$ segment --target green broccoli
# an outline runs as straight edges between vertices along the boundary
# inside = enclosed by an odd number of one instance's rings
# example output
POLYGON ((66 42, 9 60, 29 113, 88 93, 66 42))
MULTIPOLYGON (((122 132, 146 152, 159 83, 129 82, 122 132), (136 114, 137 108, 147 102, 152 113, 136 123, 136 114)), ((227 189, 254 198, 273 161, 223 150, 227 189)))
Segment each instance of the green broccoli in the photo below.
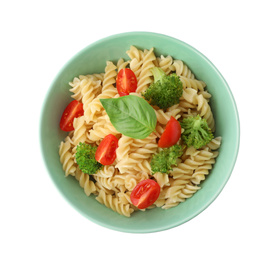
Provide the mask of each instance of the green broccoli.
POLYGON ((150 163, 151 167, 152 174, 154 174, 158 172, 163 173, 169 174, 172 169, 172 166, 177 166, 177 158, 181 156, 183 153, 183 147, 180 145, 175 145, 168 148, 161 149, 161 151, 153 155, 150 163))
POLYGON ((166 75, 164 71, 161 68, 157 67, 153 67, 151 70, 152 74, 153 72, 154 81, 144 93, 142 94, 146 100, 148 100, 151 105, 155 105, 162 109, 166 109, 174 105, 179 103, 179 99, 181 96, 183 92, 183 86, 181 81, 180 80, 179 75, 178 77, 175 73, 168 75, 166 75))
POLYGON ((82 143, 80 142, 77 147, 76 150, 75 158, 78 165, 80 169, 83 173, 92 174, 94 174, 104 166, 101 163, 97 162, 95 158, 95 154, 97 149, 97 147, 89 145, 90 144, 82 143))
POLYGON ((182 128, 184 129, 183 134, 182 132, 181 137, 184 142, 188 147, 192 146, 197 149, 198 149, 210 142, 213 138, 213 135, 207 123, 206 119, 202 118, 198 115, 194 117, 192 117, 184 118, 182 122, 180 123, 182 128))

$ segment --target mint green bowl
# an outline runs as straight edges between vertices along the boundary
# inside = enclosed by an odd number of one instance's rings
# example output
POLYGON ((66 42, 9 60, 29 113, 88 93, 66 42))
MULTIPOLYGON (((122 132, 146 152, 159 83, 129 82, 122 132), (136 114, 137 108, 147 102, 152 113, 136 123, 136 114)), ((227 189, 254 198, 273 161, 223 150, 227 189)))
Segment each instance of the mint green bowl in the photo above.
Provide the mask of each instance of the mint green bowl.
POLYGON ((195 49, 182 41, 160 34, 145 32, 129 32, 108 37, 98 41, 83 49, 64 65, 54 80, 48 92, 41 112, 40 129, 40 138, 42 155, 51 178, 58 189, 67 201, 79 212, 90 220, 104 227, 119 231, 133 233, 147 233, 165 230, 178 226, 192 219, 209 206, 220 193, 230 177, 237 158, 239 146, 239 121, 237 108, 232 94, 224 78, 216 68, 205 56, 195 49), (192 197, 174 208, 164 210, 157 208, 143 212, 136 212, 129 218, 120 215, 96 201, 94 196, 87 197, 77 181, 72 177, 65 177, 59 158, 58 150, 60 142, 64 139, 67 134, 59 129, 59 121, 64 108, 71 100, 68 83, 77 75, 104 72, 105 65, 107 60, 115 61, 121 58, 128 59, 126 52, 131 45, 144 49, 154 47, 156 55, 170 55, 175 59, 183 60, 190 68, 197 78, 206 82, 208 90, 212 95, 211 106, 216 122, 216 131, 215 136, 222 136, 222 144, 220 148, 220 154, 212 171, 201 185, 201 189, 192 197))

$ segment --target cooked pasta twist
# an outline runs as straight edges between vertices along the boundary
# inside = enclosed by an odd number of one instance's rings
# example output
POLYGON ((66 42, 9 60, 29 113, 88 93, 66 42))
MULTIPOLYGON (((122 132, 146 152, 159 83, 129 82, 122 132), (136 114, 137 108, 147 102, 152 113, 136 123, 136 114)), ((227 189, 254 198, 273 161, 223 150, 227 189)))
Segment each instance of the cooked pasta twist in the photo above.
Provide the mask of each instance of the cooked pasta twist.
POLYGON ((155 173, 153 176, 157 182, 160 186, 162 189, 164 186, 168 186, 170 185, 169 182, 169 175, 167 174, 159 173, 155 173))
POLYGON ((154 110, 157 118, 157 122, 161 124, 166 125, 172 116, 176 119, 178 119, 181 115, 180 116, 181 109, 180 109, 178 104, 177 104, 167 109, 166 113, 163 109, 154 110))
POLYGON ((77 165, 75 164, 73 155, 72 150, 71 141, 69 137, 67 136, 64 141, 65 142, 61 142, 59 149, 60 161, 61 163, 66 176, 70 175, 74 176, 76 171, 77 165))
POLYGON ((180 79, 183 85, 184 90, 185 89, 188 88, 192 88, 196 90, 197 91, 204 91, 205 86, 206 88, 206 84, 205 82, 194 79, 192 79, 182 76, 180 76, 180 79))
POLYGON ((130 149, 130 145, 132 144, 134 139, 130 137, 123 135, 122 135, 118 142, 118 147, 116 151, 116 153, 118 161, 122 160, 124 158, 128 157, 130 149))
POLYGON ((73 154, 75 154, 77 146, 80 142, 86 142, 87 138, 86 132, 87 132, 88 125, 86 125, 84 116, 80 116, 82 117, 75 118, 73 122, 74 130, 72 138, 72 143, 74 147, 73 150, 73 154))
POLYGON ((155 130, 155 134, 156 134, 158 138, 160 138, 165 129, 165 125, 164 125, 159 122, 157 122, 155 130))
POLYGON ((140 50, 134 46, 130 46, 130 49, 126 51, 126 53, 130 58, 131 60, 135 59, 140 60, 142 60, 143 54, 143 52, 144 51, 140 50))
POLYGON ((89 142, 95 142, 99 141, 109 134, 118 135, 119 133, 114 127, 110 121, 108 115, 104 113, 103 114, 102 116, 98 118, 99 120, 98 122, 94 124, 92 129, 90 129, 88 134, 87 135, 88 140, 89 138, 89 142))
POLYGON ((90 107, 92 100, 94 100, 98 93, 101 88, 101 82, 100 80, 94 81, 93 80, 89 81, 87 79, 83 79, 81 85, 83 85, 81 89, 82 98, 81 100, 83 104, 84 114, 85 121, 88 123, 91 122, 91 116, 92 112, 90 107))
POLYGON ((201 181, 205 180, 205 176, 209 174, 209 173, 212 168, 212 166, 215 162, 215 160, 213 158, 205 162, 204 163, 204 164, 200 166, 196 169, 195 170, 193 174, 191 179, 192 183, 196 184, 200 184, 201 181))
POLYGON ((89 175, 84 173, 83 173, 78 167, 76 171, 75 178, 79 181, 79 185, 83 188, 86 195, 89 196, 92 194, 96 194, 97 189, 93 181, 90 180, 89 175))
POLYGON ((183 188, 181 193, 180 195, 181 197, 186 199, 189 198, 196 192, 200 189, 202 188, 196 185, 192 185, 191 183, 187 183, 189 184, 186 184, 184 188, 183 188))
POLYGON ((135 210, 129 206, 131 205, 129 204, 125 204, 121 202, 120 202, 118 198, 111 195, 112 194, 107 194, 102 190, 101 190, 96 198, 99 202, 103 204, 107 207, 118 213, 127 217, 130 217, 131 213, 135 210))
POLYGON ((105 92, 105 90, 114 87, 112 88, 116 87, 113 85, 116 83, 116 79, 117 73, 116 71, 117 67, 111 61, 107 61, 105 69, 105 72, 103 82, 102 92, 105 92))
POLYGON ((147 138, 143 139, 133 139, 132 143, 129 143, 129 149, 128 154, 120 159, 116 165, 116 166, 122 174, 123 173, 133 173, 143 171, 141 172, 146 172, 150 173, 150 169, 151 169, 149 162, 148 162, 152 155, 152 154, 156 152, 158 146, 157 145, 156 140, 157 136, 156 135, 152 133, 147 138))
POLYGON ((121 59, 118 60, 117 65, 117 69, 118 73, 120 70, 125 68, 129 65, 130 61, 125 61, 125 60, 121 58, 121 59))
POLYGON ((221 136, 217 136, 219 137, 216 137, 209 142, 206 146, 210 148, 212 150, 218 150, 221 144, 222 139, 221 136))
MULTIPOLYGON (((99 74, 87 75, 80 75, 79 77, 75 77, 72 82, 68 83, 71 87, 70 92, 74 93, 70 96, 73 98, 79 101, 82 101, 83 95, 83 93, 85 93, 89 90, 90 86, 92 86, 96 84, 94 83, 99 81, 102 82, 103 78, 103 73, 99 74), (83 91, 83 88, 86 88, 86 91, 83 91)), ((101 85, 98 87, 92 87, 94 96, 95 94, 94 98, 101 90, 101 85)))
POLYGON ((174 60, 173 64, 170 67, 171 71, 175 71, 175 73, 179 76, 183 76, 187 78, 194 79, 195 77, 194 75, 188 67, 188 66, 183 63, 183 61, 179 60, 174 60))
POLYGON ((188 148, 183 156, 184 161, 173 168, 172 175, 174 179, 189 180, 193 183, 196 184, 201 184, 199 183, 206 178, 204 177, 210 173, 208 172, 212 169, 212 165, 215 163, 215 159, 218 155, 218 151, 211 151, 211 149, 210 148, 206 146, 199 150, 197 150, 193 147, 188 148))
POLYGON ((115 167, 112 165, 105 165, 102 169, 98 170, 94 175, 93 173, 94 178, 96 176, 104 178, 108 178, 113 177, 116 171, 115 167))
POLYGON ((197 105, 198 103, 198 99, 197 101, 198 96, 197 91, 195 89, 191 88, 187 88, 185 89, 184 89, 181 98, 180 96, 180 100, 185 100, 185 101, 190 103, 192 105, 197 105))
POLYGON ((172 70, 171 69, 172 64, 173 62, 173 58, 169 55, 166 57, 162 55, 161 56, 157 58, 158 64, 158 65, 166 74, 166 75, 170 74, 172 70))
MULTIPOLYGON (((98 189, 99 190, 103 190, 114 191, 115 185, 112 177, 107 178, 96 175, 93 175, 93 176, 96 181, 96 185, 98 189)), ((113 193, 112 191, 111 193, 113 193)))
POLYGON ((119 201, 119 203, 126 204, 131 204, 131 200, 130 198, 131 192, 129 191, 127 192, 118 192, 117 196, 119 201))
POLYGON ((181 202, 183 202, 188 198, 189 198, 196 192, 201 188, 188 182, 184 180, 176 180, 172 182, 171 186, 165 189, 165 204, 161 207, 164 209, 168 209, 177 205, 181 202))
POLYGON ((70 90, 73 94, 70 96, 74 99, 80 101, 82 97, 81 90, 81 80, 79 76, 79 78, 75 77, 72 82, 69 83, 69 84, 72 88, 70 90))
POLYGON ((142 69, 143 62, 143 58, 144 54, 142 50, 138 50, 136 47, 132 46, 131 46, 129 50, 126 52, 130 58, 130 69, 133 71, 137 78, 139 77, 142 69))
POLYGON ((207 122, 209 127, 210 127, 213 132, 215 131, 215 123, 212 111, 210 106, 207 101, 203 96, 201 93, 197 98, 198 105, 197 110, 198 110, 201 117, 205 118, 207 122))
POLYGON ((168 199, 169 199, 174 202, 180 202, 184 200, 178 196, 181 192, 181 191, 185 186, 189 182, 185 180, 174 180, 170 182, 170 186, 165 189, 166 193, 165 194, 165 198, 168 199))
POLYGON ((117 90, 113 84, 116 82, 116 77, 117 73, 116 71, 117 67, 111 62, 108 61, 106 66, 105 68, 105 72, 103 82, 102 93, 100 94, 93 100, 92 101, 90 105, 91 113, 90 118, 91 116, 91 121, 95 122, 100 115, 101 115, 103 108, 102 103, 101 105, 100 99, 111 98, 112 98, 117 94, 118 94, 117 90))
POLYGON ((138 172, 134 174, 134 173, 129 174, 129 173, 118 174, 114 176, 114 182, 118 187, 122 185, 124 185, 127 191, 132 191, 137 184, 141 181, 149 178, 148 174, 145 172, 138 172))
POLYGON ((177 181, 170 180, 170 185, 165 187, 162 189, 159 197, 155 203, 153 203, 157 206, 163 208, 161 209, 166 209, 177 206, 181 201, 179 201, 178 196, 180 194, 181 190, 184 186, 183 185, 188 182, 184 181, 177 181))
POLYGON ((155 49, 151 48, 150 50, 144 50, 145 55, 144 55, 143 59, 143 63, 140 74, 139 75, 137 79, 137 88, 136 92, 139 93, 140 93, 144 92, 153 81, 152 76, 153 75, 150 69, 154 67, 154 65, 153 61, 157 59, 156 58, 153 50, 155 49))

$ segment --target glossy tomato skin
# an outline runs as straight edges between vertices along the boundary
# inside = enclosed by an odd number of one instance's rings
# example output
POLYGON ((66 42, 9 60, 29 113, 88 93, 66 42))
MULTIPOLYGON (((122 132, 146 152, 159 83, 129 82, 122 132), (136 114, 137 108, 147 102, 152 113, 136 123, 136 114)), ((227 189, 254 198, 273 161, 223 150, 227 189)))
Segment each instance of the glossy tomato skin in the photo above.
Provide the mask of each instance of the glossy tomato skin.
POLYGON ((110 165, 115 161, 116 157, 116 150, 118 147, 118 140, 115 135, 109 134, 102 140, 96 151, 95 155, 95 159, 100 163, 104 165, 110 165))
POLYGON ((70 131, 74 130, 73 124, 74 118, 76 118, 81 116, 84 114, 83 105, 82 103, 76 100, 72 100, 65 109, 61 117, 60 124, 60 129, 64 131, 70 131))
POLYGON ((165 129, 158 142, 158 146, 162 148, 167 148, 172 146, 176 144, 181 136, 181 126, 179 122, 173 117, 171 115, 171 117, 166 126, 165 129))
POLYGON ((117 76, 116 82, 116 86, 119 94, 121 96, 125 96, 132 92, 135 92, 137 88, 137 79, 134 73, 131 69, 127 68, 125 68, 120 70, 117 76))
POLYGON ((147 179, 138 183, 132 191, 130 197, 132 204, 140 209, 144 209, 152 205, 158 198, 160 194, 160 188, 159 184, 155 181, 151 179, 147 179))

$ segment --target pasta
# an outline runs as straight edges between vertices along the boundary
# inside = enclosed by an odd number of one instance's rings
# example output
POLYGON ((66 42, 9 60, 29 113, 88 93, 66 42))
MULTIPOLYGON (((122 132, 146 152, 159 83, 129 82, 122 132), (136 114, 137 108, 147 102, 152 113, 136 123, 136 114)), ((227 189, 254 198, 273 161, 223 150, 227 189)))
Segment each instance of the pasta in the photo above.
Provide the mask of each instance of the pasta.
POLYGON ((65 176, 71 175, 75 176, 75 174, 77 167, 74 161, 74 157, 73 157, 71 141, 69 136, 68 135, 64 141, 65 142, 61 142, 59 150, 60 160, 63 166, 63 169, 65 173, 65 176))
POLYGON ((89 175, 85 174, 86 173, 81 172, 79 168, 76 169, 75 177, 79 182, 80 186, 83 188, 86 195, 89 196, 92 194, 95 194, 96 190, 96 187, 93 181, 91 181, 89 175))
POLYGON ((179 60, 174 60, 172 65, 170 67, 171 70, 176 72, 175 73, 179 76, 183 76, 190 79, 194 79, 195 77, 194 75, 188 67, 188 66, 183 63, 183 61, 179 60))
POLYGON ((137 78, 138 83, 136 92, 139 93, 140 93, 146 90, 147 87, 153 82, 152 75, 151 71, 149 70, 155 66, 153 62, 156 58, 152 47, 149 51, 147 50, 144 51, 144 55, 143 56, 141 70, 138 77, 137 78))
POLYGON ((191 197, 200 189, 200 184, 209 174, 215 163, 221 143, 221 137, 216 137, 203 147, 196 149, 192 147, 185 147, 183 154, 178 160, 176 165, 168 175, 158 172, 152 175, 150 163, 152 157, 158 150, 158 141, 172 115, 177 121, 192 115, 199 115, 205 119, 213 132, 215 131, 215 122, 209 101, 211 96, 204 81, 198 80, 189 68, 183 61, 175 59, 169 55, 155 56, 154 48, 141 50, 132 45, 127 52, 128 60, 120 59, 116 61, 106 61, 104 73, 76 76, 69 84, 71 97, 83 103, 84 115, 74 119, 73 123, 74 129, 60 144, 59 149, 60 160, 66 177, 71 176, 77 180, 87 196, 95 195, 97 201, 116 212, 127 217, 139 209, 131 203, 130 193, 141 180, 152 179, 159 184, 161 191, 159 197, 149 209, 156 207, 167 209, 174 207, 191 197), (112 124, 100 101, 101 98, 115 98, 119 96, 115 83, 118 72, 124 68, 130 68, 134 73, 137 79, 137 92, 129 94, 142 97, 142 93, 148 88, 153 81, 151 70, 154 66, 160 67, 166 74, 175 73, 179 76, 183 86, 183 93, 178 104, 172 106, 165 110, 154 107, 157 120, 156 129, 146 139, 135 139, 119 133, 112 124), (118 147, 116 151, 116 159, 112 165, 106 165, 91 176, 81 171, 75 160, 76 147, 81 142, 98 146, 107 134, 114 134, 118 139, 118 147))

